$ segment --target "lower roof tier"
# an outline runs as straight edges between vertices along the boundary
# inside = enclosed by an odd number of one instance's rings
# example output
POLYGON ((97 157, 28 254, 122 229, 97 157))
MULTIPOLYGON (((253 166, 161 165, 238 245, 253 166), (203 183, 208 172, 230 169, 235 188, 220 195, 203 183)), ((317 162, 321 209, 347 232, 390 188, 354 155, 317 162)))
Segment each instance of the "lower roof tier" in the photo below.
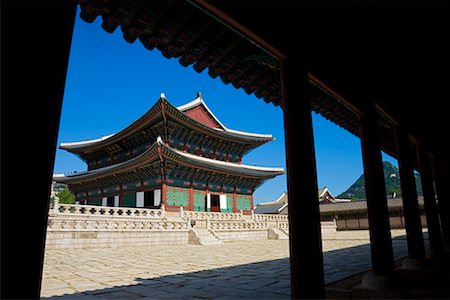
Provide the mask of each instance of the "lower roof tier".
POLYGON ((138 156, 120 163, 105 167, 88 171, 75 173, 56 178, 56 181, 69 184, 73 191, 100 188, 112 185, 123 184, 129 182, 138 182, 150 178, 158 178, 161 182, 165 182, 170 179, 177 178, 192 183, 213 184, 217 186, 239 187, 253 191, 265 181, 269 179, 284 173, 284 168, 273 168, 253 166, 216 160, 198 156, 181 151, 173 148, 164 143, 160 137, 156 142, 138 156))

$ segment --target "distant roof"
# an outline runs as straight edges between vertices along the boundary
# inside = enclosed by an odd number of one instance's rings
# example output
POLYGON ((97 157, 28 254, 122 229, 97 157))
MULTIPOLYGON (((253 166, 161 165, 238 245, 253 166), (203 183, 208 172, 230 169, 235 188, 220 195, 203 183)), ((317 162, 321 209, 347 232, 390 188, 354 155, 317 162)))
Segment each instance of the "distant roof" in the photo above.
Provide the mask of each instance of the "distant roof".
POLYGON ((262 205, 258 204, 255 209, 254 212, 260 214, 277 214, 287 206, 287 203, 279 203, 281 204, 267 205, 262 205))
POLYGON ((266 202, 260 203, 257 205, 262 206, 275 206, 279 204, 283 204, 287 203, 288 199, 287 198, 287 194, 285 191, 280 197, 275 200, 271 202, 266 202))
POLYGON ((327 187, 322 187, 324 188, 320 188, 318 191, 318 195, 319 199, 325 195, 327 192, 334 200, 334 197, 331 193, 327 187))
MULTIPOLYGON (((283 192, 283 193, 280 197, 275 200, 270 202, 265 202, 257 204, 260 206, 272 206, 280 204, 288 203, 288 196, 287 192, 283 192)), ((335 199, 334 197, 329 191, 327 187, 323 187, 318 190, 318 195, 319 199, 327 193, 329 193, 333 198, 328 200, 333 202, 336 201, 340 201, 339 199, 335 199)), ((345 201, 347 200, 342 200, 345 201)))

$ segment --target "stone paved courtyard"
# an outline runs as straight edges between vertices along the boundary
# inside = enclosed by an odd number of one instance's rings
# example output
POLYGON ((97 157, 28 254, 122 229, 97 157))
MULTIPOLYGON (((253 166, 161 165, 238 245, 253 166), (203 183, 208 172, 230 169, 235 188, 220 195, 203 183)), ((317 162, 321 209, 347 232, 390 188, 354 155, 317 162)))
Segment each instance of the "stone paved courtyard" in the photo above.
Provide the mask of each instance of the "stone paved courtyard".
MULTIPOLYGON (((288 240, 255 240, 251 241, 228 242, 223 244, 206 246, 190 245, 138 247, 70 250, 47 250, 45 256, 41 297, 48 299, 190 299, 234 299, 238 298, 255 299, 290 299, 290 276, 288 240)), ((370 248, 368 231, 346 231, 326 234, 323 238, 325 281, 329 283, 370 268, 370 248)), ((392 230, 394 253, 396 259, 407 255, 405 230, 392 230)))

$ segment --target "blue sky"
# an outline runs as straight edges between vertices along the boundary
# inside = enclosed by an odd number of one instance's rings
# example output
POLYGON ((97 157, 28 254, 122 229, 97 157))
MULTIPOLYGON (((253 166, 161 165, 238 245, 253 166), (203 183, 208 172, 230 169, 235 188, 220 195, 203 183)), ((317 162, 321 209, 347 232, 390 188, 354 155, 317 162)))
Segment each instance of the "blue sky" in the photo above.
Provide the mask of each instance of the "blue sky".
MULTIPOLYGON (((167 98, 173 105, 178 106, 195 99, 198 91, 202 93, 204 101, 224 125, 232 129, 271 134, 277 139, 250 152, 243 160, 245 164, 286 168, 284 140, 283 117, 281 108, 268 104, 252 95, 248 95, 241 89, 237 90, 231 85, 225 85, 219 78, 211 79, 206 71, 199 74, 189 66, 185 68, 175 59, 167 59, 157 50, 150 51, 144 48, 139 41, 129 45, 123 38, 120 28, 110 35, 101 28, 101 17, 91 24, 83 21, 77 16, 72 42, 58 139, 58 143, 92 139, 120 131, 147 111, 158 100, 160 93, 164 92, 167 98)), ((327 186, 334 195, 344 192, 362 173, 362 164, 360 140, 313 112, 313 119, 319 187, 327 186)), ((255 193, 255 203, 271 201, 279 197, 286 189, 286 174, 265 182, 255 193)), ((85 170, 87 165, 74 155, 63 150, 57 149, 54 169, 54 173, 62 173, 85 170)), ((394 159, 384 155, 384 159, 396 163, 394 159)))

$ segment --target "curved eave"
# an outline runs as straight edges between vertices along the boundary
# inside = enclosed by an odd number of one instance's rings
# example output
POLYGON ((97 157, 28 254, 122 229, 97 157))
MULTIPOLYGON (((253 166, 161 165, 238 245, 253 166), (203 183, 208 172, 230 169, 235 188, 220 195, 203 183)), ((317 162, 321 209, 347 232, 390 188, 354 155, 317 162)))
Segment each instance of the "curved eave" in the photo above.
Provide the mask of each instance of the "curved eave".
POLYGON ((134 170, 149 164, 161 158, 171 160, 189 167, 201 169, 213 172, 219 172, 239 176, 266 179, 274 177, 285 173, 283 168, 271 168, 254 166, 225 162, 207 158, 200 157, 177 150, 165 145, 161 138, 158 138, 156 142, 144 152, 138 156, 127 161, 113 165, 89 171, 81 172, 64 176, 57 179, 58 182, 74 184, 109 176, 113 173, 117 174, 134 170))
POLYGON ((71 142, 61 143, 60 146, 61 149, 69 150, 72 149, 76 149, 82 147, 87 147, 97 143, 108 139, 115 135, 116 134, 111 134, 109 135, 101 137, 103 138, 88 140, 76 142, 71 142))
POLYGON ((161 102, 166 99, 160 97, 156 103, 143 115, 138 119, 122 130, 114 134, 112 134, 103 138, 85 141, 66 143, 61 143, 59 148, 73 152, 80 152, 93 151, 97 149, 101 148, 119 141, 139 131, 147 125, 160 110, 161 102))
POLYGON ((144 152, 136 157, 126 161, 112 165, 88 171, 79 172, 67 175, 63 177, 55 179, 59 182, 71 184, 79 183, 108 176, 114 173, 121 173, 129 171, 150 163, 158 159, 158 153, 157 148, 160 143, 156 142, 144 152))

